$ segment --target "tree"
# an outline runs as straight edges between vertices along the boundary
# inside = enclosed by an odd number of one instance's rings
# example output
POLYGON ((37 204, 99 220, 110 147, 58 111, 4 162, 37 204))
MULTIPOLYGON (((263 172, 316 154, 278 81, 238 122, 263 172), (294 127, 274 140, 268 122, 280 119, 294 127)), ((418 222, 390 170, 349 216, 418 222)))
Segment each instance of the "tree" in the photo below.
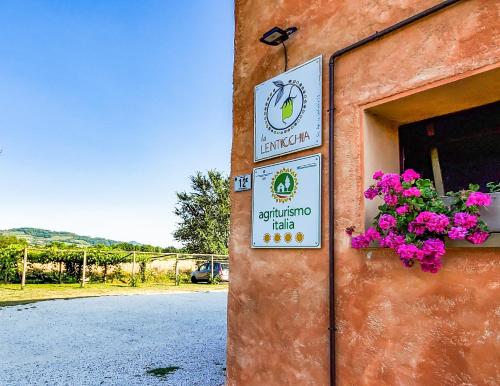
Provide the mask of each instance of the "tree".
POLYGON ((290 191, 290 186, 291 184, 289 176, 287 176, 285 180, 285 187, 287 192, 290 191))
POLYGON ((177 193, 177 205, 174 212, 181 220, 174 234, 175 239, 184 244, 189 253, 228 254, 230 205, 229 194, 229 178, 216 170, 209 170, 206 175, 199 172, 190 177, 192 191, 177 193))
POLYGON ((5 284, 11 280, 18 277, 18 269, 21 258, 22 249, 28 245, 26 240, 17 238, 13 236, 0 235, 0 276, 3 280, 5 284))
POLYGON ((0 235, 0 248, 9 247, 7 246, 14 245, 27 246, 28 244, 26 240, 25 239, 21 239, 14 236, 2 235, 0 235))

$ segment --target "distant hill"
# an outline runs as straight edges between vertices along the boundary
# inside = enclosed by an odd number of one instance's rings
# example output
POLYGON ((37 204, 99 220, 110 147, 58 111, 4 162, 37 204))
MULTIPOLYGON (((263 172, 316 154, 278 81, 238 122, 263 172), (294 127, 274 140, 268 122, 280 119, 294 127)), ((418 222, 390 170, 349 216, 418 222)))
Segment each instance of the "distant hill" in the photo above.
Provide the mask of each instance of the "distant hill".
MULTIPOLYGON (((91 246, 99 244, 109 246, 122 243, 121 241, 117 241, 104 238, 84 236, 69 232, 59 231, 53 231, 36 228, 22 227, 24 228, 16 228, 5 230, 0 230, 0 235, 10 236, 14 236, 18 238, 27 240, 30 245, 46 245, 55 242, 60 242, 77 246, 91 246)), ((138 245, 142 245, 136 242, 129 242, 129 244, 138 245)))

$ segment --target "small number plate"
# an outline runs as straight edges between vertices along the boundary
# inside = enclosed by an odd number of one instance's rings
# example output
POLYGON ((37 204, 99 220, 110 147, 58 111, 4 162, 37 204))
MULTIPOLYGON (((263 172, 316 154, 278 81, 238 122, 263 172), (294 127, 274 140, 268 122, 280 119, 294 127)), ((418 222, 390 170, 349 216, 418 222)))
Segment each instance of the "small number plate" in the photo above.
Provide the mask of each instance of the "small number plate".
POLYGON ((247 175, 242 175, 234 177, 234 191, 237 192, 249 190, 252 188, 252 183, 251 174, 245 174, 247 175))

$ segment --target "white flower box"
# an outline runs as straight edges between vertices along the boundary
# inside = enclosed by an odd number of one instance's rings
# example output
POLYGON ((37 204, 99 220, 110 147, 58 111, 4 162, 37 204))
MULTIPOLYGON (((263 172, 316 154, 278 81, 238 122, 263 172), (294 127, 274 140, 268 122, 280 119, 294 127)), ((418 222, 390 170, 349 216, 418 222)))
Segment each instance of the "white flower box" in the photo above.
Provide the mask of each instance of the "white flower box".
POLYGON ((480 209, 481 219, 487 223, 490 232, 500 232, 500 193, 490 193, 491 199, 491 206, 480 209))
MULTIPOLYGON (((481 219, 487 223, 490 232, 495 233, 500 233, 500 193, 488 193, 491 197, 491 205, 480 209, 481 219)), ((444 203, 448 205, 451 204, 451 197, 442 197, 444 203)))

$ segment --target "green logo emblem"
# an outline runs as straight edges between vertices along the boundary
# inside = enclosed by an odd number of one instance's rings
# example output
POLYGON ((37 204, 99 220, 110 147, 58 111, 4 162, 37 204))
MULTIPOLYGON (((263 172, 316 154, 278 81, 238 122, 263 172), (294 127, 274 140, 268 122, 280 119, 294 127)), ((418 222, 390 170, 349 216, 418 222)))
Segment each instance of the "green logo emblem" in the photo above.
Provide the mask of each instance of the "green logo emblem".
POLYGON ((296 193, 298 184, 297 177, 295 171, 289 168, 283 168, 276 173, 273 178, 271 184, 271 190, 273 197, 276 201, 281 203, 288 202, 292 200, 296 193))

